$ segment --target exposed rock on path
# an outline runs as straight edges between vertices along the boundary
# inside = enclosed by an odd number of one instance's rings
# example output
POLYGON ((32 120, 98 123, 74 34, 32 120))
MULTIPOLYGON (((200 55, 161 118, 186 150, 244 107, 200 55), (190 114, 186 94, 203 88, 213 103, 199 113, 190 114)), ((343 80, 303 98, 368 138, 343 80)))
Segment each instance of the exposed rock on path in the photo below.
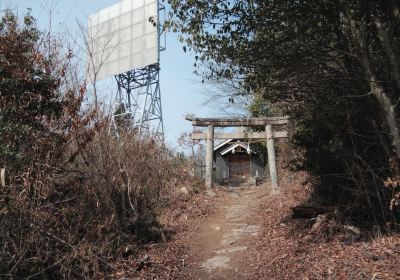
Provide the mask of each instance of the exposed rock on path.
POLYGON ((193 274, 199 279, 242 279, 247 274, 247 270, 250 266, 251 259, 245 259, 241 257, 242 253, 248 249, 248 244, 251 238, 256 238, 260 227, 254 218, 260 205, 264 202, 269 195, 269 185, 264 185, 253 187, 218 190, 217 193, 216 211, 205 220, 198 233, 194 233, 189 244, 189 253, 195 262, 196 270, 193 274))

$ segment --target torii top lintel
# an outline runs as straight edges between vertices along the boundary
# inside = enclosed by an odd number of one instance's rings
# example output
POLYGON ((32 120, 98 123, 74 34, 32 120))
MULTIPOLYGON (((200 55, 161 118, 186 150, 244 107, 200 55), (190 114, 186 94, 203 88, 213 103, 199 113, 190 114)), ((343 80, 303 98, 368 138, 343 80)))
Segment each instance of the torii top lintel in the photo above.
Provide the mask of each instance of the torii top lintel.
POLYGON ((288 124, 290 117, 288 116, 284 116, 282 117, 270 117, 248 118, 202 118, 186 117, 186 120, 191 121, 193 126, 207 126, 212 125, 216 127, 231 127, 238 126, 242 127, 249 126, 256 126, 277 125, 288 124))

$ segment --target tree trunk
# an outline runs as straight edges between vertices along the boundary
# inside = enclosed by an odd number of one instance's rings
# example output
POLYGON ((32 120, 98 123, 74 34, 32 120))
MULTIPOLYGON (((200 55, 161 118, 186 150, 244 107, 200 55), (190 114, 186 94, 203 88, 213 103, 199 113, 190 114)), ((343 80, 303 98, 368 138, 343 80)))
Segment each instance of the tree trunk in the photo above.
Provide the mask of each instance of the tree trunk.
POLYGON ((371 93, 377 101, 379 111, 383 116, 389 130, 389 133, 392 139, 392 143, 393 149, 399 160, 400 158, 400 132, 398 123, 395 112, 395 107, 392 103, 389 97, 385 92, 383 88, 378 82, 374 73, 369 57, 368 52, 364 38, 357 25, 356 21, 352 19, 347 10, 346 13, 347 19, 350 25, 353 39, 354 42, 359 49, 360 53, 360 62, 365 69, 365 79, 368 81, 371 93))

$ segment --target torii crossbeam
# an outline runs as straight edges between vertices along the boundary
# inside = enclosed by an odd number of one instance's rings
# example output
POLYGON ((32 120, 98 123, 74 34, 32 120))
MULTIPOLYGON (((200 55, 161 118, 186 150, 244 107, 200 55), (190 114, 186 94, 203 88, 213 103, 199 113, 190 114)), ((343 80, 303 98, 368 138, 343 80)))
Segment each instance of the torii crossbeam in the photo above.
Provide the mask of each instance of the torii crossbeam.
POLYGON ((212 172, 213 166, 213 161, 214 139, 229 139, 233 138, 250 139, 266 139, 267 144, 268 160, 272 187, 272 191, 279 192, 279 186, 275 155, 274 138, 286 138, 289 132, 285 131, 280 131, 272 132, 272 125, 281 125, 288 124, 291 117, 287 116, 281 117, 244 118, 196 118, 186 117, 186 120, 191 121, 193 126, 197 126, 208 127, 207 133, 192 133, 192 139, 196 140, 206 139, 206 162, 205 183, 208 188, 213 186, 212 172), (265 126, 265 132, 248 132, 226 133, 220 133, 214 134, 214 127, 255 127, 258 126, 265 126))

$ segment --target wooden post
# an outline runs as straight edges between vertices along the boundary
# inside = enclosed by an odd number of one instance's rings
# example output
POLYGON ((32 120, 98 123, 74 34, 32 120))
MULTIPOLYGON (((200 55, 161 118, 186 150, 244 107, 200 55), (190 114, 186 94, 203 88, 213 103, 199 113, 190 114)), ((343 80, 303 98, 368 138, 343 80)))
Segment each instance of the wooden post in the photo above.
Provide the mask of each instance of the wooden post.
POLYGON ((213 185, 213 162, 214 142, 214 126, 212 125, 208 125, 207 137, 206 144, 206 166, 205 179, 205 183, 206 187, 211 188, 213 185))
POLYGON ((271 125, 266 125, 267 144, 268 160, 270 173, 272 188, 272 192, 275 193, 279 192, 278 176, 277 171, 275 153, 273 136, 272 129, 271 125))

